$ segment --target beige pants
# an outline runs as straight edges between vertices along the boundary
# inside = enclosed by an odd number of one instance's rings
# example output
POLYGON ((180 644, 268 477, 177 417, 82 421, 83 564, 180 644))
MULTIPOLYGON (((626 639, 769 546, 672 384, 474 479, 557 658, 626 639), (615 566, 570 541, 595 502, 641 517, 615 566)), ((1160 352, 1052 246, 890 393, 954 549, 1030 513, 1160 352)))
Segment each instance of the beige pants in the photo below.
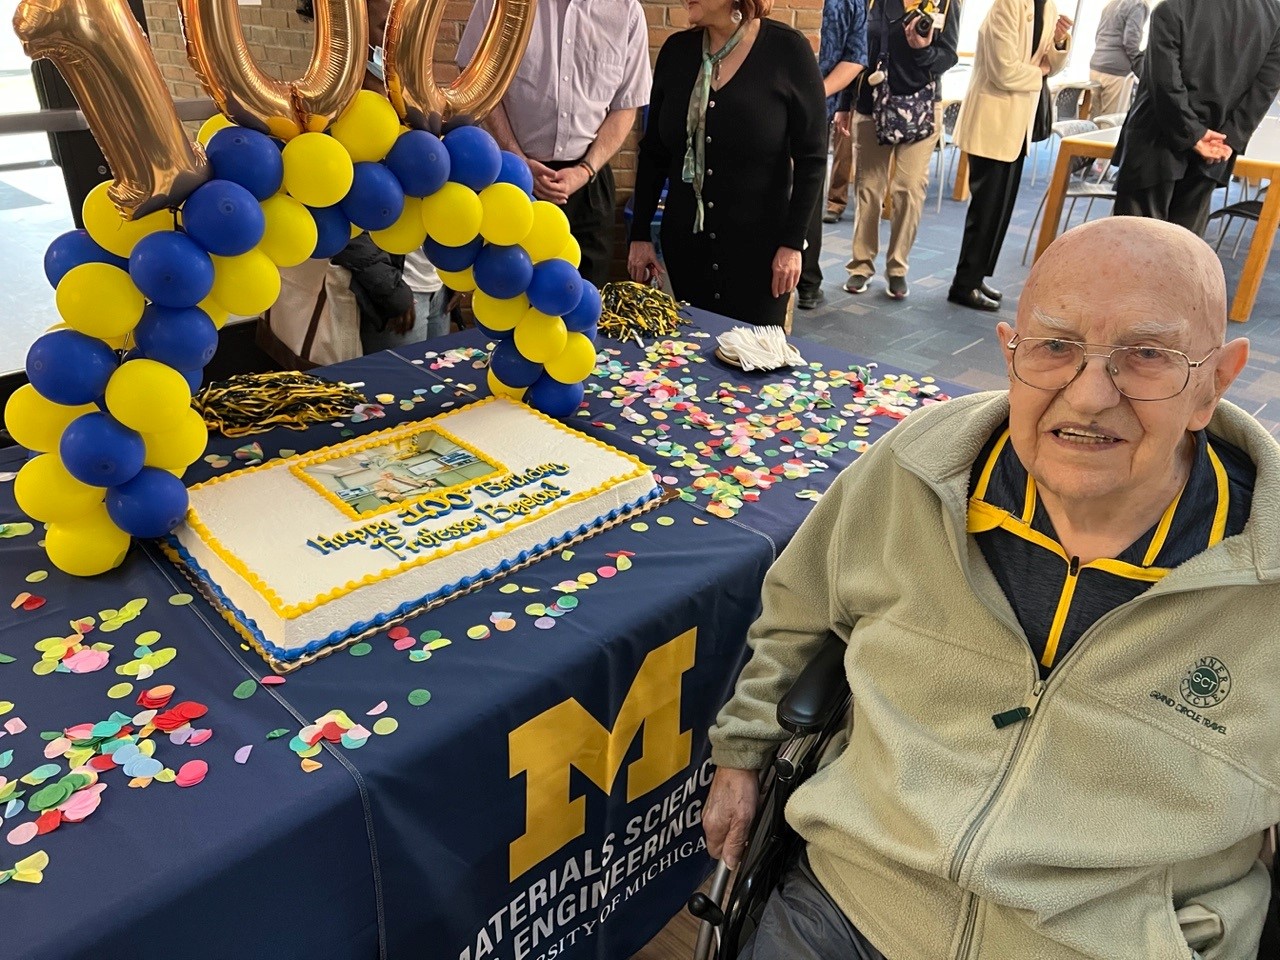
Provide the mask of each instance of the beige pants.
POLYGON ((855 156, 857 212, 853 237, 853 257, 846 266, 851 275, 869 277, 875 273, 875 260, 879 249, 881 212, 887 191, 891 201, 890 238, 886 262, 886 276, 907 276, 908 257, 915 240, 928 188, 931 159, 942 127, 941 104, 935 106, 935 132, 930 138, 910 144, 882 145, 878 142, 873 118, 856 112, 852 116, 852 136, 855 156))
POLYGON ((1090 79, 1100 84, 1100 89, 1094 92, 1091 114, 1091 119, 1099 116, 1127 112, 1136 78, 1131 74, 1121 77, 1090 70, 1090 79))
POLYGON ((826 203, 826 212, 840 216, 844 211, 848 201, 848 188, 850 184, 853 155, 853 149, 850 137, 840 134, 833 124, 831 132, 832 152, 833 159, 829 186, 826 203))

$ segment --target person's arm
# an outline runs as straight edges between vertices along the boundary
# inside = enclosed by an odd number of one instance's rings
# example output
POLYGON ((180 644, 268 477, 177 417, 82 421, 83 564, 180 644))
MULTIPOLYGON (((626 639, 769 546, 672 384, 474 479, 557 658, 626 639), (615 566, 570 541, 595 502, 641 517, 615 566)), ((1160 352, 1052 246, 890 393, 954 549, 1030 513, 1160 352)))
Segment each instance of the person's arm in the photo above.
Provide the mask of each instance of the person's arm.
POLYGON ((793 84, 789 99, 787 123, 790 155, 793 163, 792 191, 788 210, 781 234, 781 246, 802 252, 812 217, 821 197, 826 170, 826 119, 821 78, 810 49, 801 36, 795 36, 794 68, 791 72, 793 84))
POLYGON ((1014 92, 1039 92, 1044 75, 1039 66, 1028 62, 1027 55, 1018 42, 1020 6, 1008 0, 996 0, 979 32, 979 53, 989 59, 989 70, 995 85, 1001 89, 1014 92))
POLYGON ((959 62, 957 49, 959 25, 961 13, 959 0, 947 6, 943 28, 940 32, 935 29, 931 34, 930 42, 919 48, 913 42, 913 33, 908 33, 908 42, 912 49, 912 54, 918 64, 929 69, 936 78, 959 62))
POLYGON ((1178 151, 1189 151, 1210 131, 1193 110, 1181 71, 1181 51, 1184 40, 1181 23, 1173 4, 1161 4, 1152 14, 1150 36, 1146 55, 1144 83, 1160 130, 1167 143, 1178 151))
POLYGON ((1273 38, 1269 51, 1245 96, 1238 102, 1228 115, 1224 127, 1227 143, 1238 153, 1244 153, 1250 139, 1280 91, 1280 31, 1273 38))
POLYGON ((867 61, 866 30, 866 12, 864 0, 845 0, 847 16, 836 16, 837 7, 824 7, 819 63, 823 74, 824 93, 828 98, 846 89, 866 67, 867 61))
POLYGON ((553 185, 557 196, 547 198, 563 204, 570 196, 588 183, 591 177, 598 173, 617 154, 634 126, 638 110, 634 108, 625 108, 610 111, 605 117, 592 144, 583 158, 590 168, 581 164, 556 171, 553 175, 553 185))
POLYGON ((1140 75, 1142 67, 1143 52, 1142 47, 1142 37, 1150 12, 1145 2, 1135 3, 1131 9, 1125 23, 1122 38, 1122 46, 1130 64, 1131 70, 1135 75, 1140 75))
POLYGON ((863 69, 863 65, 846 61, 839 61, 823 79, 824 96, 829 97, 842 91, 851 85, 863 69))

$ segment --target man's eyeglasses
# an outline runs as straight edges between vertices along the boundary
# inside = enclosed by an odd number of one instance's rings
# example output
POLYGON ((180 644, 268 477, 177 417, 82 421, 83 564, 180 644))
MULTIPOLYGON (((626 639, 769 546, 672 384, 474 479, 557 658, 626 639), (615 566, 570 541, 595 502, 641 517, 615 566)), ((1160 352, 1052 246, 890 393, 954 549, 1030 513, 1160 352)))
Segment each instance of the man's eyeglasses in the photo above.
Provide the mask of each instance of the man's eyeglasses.
POLYGON ((1075 380, 1083 370, 1089 357, 1103 357, 1107 372, 1118 392, 1134 401, 1156 401, 1170 399, 1180 394, 1189 382, 1191 369, 1202 366, 1217 351, 1217 346, 1200 361, 1193 361, 1182 351, 1160 347, 1100 345, 1109 351, 1104 353, 1089 353, 1086 343, 1058 338, 1020 338, 1016 336, 1006 345, 1013 352, 1012 369, 1019 380, 1033 388, 1056 391, 1063 389, 1075 380))

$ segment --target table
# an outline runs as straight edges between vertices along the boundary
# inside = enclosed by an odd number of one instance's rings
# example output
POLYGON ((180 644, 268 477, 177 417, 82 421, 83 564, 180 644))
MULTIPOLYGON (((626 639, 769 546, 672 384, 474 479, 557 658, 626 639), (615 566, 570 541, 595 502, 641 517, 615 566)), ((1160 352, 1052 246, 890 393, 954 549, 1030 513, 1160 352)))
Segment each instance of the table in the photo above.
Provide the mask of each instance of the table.
MULTIPOLYGON (((743 640, 765 571, 834 476, 905 413, 945 387, 871 371, 840 351, 800 342, 810 366, 776 374, 743 374, 713 359, 714 338, 729 323, 696 311, 697 326, 645 349, 603 341, 600 365, 573 426, 639 455, 685 489, 681 499, 406 623, 413 650, 396 649, 389 634, 290 674, 283 685, 263 685, 269 671, 152 547, 136 545, 122 569, 86 582, 53 571, 13 505, 11 481, 24 453, 0 450, 0 595, 23 602, 0 612, 0 775, 12 782, 50 762, 65 775, 64 747, 40 736, 139 712, 139 694, 172 684, 174 699, 208 706, 192 727, 212 734, 152 735, 156 758, 171 770, 197 757, 210 765, 205 781, 189 788, 155 780, 131 789, 123 769, 105 770, 101 807, 81 823, 66 823, 19 846, 0 842, 0 871, 40 849, 50 856, 40 884, 0 884, 0 924, 5 958, 73 960, 103 957, 410 959, 625 958, 657 932, 709 870, 698 819, 709 776, 706 731, 744 659, 743 640), (38 642, 63 636, 86 616, 97 624, 82 640, 111 644, 108 664, 98 672, 34 674, 38 642), (300 758, 292 740, 302 727, 334 709, 375 731, 359 748, 324 742, 314 757, 300 758), (177 656, 143 679, 129 676, 130 664, 170 648, 177 656), (577 606, 550 618, 541 609, 568 595, 577 606)), ((323 377, 355 384, 381 405, 332 424, 212 441, 209 458, 190 470, 192 481, 441 412, 486 394, 479 335, 472 332, 319 370, 323 377)), ((0 837, 34 819, 0 800, 0 837)))
MULTIPOLYGON (((1036 259, 1040 256, 1057 235, 1071 162, 1073 157, 1112 158, 1118 141, 1121 128, 1110 128, 1064 139, 1060 144, 1056 166, 1049 186, 1043 219, 1036 247, 1036 259)), ((1273 189, 1267 191, 1229 314, 1231 320, 1243 322, 1250 318, 1270 255, 1280 217, 1280 191, 1273 189)), ((1252 180, 1276 181, 1280 176, 1280 118, 1269 117, 1264 119, 1248 145, 1247 153, 1235 159, 1234 175, 1252 180)))

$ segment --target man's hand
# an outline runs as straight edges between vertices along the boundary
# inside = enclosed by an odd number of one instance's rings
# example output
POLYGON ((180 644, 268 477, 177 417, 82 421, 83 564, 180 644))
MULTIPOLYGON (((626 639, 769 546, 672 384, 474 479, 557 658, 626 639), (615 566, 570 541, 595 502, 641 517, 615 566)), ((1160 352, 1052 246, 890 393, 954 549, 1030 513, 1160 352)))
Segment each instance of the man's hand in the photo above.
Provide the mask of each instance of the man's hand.
POLYGON ((546 200, 556 203, 564 202, 556 198, 559 194, 558 189, 555 185, 556 171, 537 161, 530 158, 525 158, 534 179, 534 194, 537 199, 546 200))
POLYGON ((408 310, 404 313, 395 317, 388 321, 388 330, 398 335, 404 335, 411 331, 415 323, 416 319, 415 309, 412 304, 408 310))
POLYGON ((653 242, 635 241, 630 244, 628 255, 628 273, 636 283, 648 283, 661 274, 661 266, 658 260, 653 242))
POLYGON ((1047 58, 1041 58, 1039 65, 1043 77, 1049 76, 1053 68, 1047 58))
POLYGON ((741 860, 749 830, 759 805, 759 781, 757 771, 722 767, 717 769, 709 792, 702 819, 709 854, 714 858, 722 860, 731 869, 735 869, 741 860))
POLYGON ((796 287, 800 275, 802 263, 801 251, 783 246, 778 248, 772 263, 772 295, 776 298, 788 293, 796 287))
POLYGON ((927 35, 921 36, 916 29, 917 18, 908 19, 904 23, 904 32, 908 46, 914 49, 924 49, 931 45, 936 31, 936 22, 930 16, 930 28, 927 35))
POLYGON ((1194 151, 1202 158, 1210 163, 1216 163, 1229 159, 1232 154, 1232 148, 1227 144, 1225 134, 1209 129, 1200 140, 1193 147, 1194 151))
POLYGON ((590 175, 586 169, 578 164, 552 172, 552 179, 549 185, 549 191, 552 195, 545 198, 560 205, 564 205, 571 196, 587 184, 590 175))
POLYGON ((833 121, 835 128, 840 135, 847 138, 851 135, 850 128, 850 111, 839 111, 834 114, 833 121))

